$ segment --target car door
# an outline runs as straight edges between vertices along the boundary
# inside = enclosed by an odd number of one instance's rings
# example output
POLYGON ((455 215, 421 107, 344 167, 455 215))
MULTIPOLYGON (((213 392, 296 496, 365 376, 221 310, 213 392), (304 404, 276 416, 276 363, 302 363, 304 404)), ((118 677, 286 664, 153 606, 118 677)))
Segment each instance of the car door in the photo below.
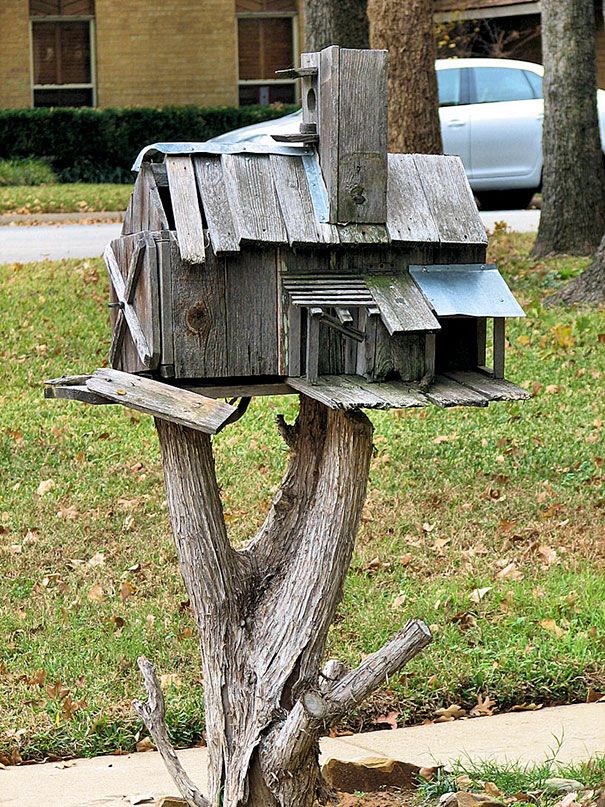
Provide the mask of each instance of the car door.
POLYGON ((482 66, 472 68, 469 111, 470 125, 470 146, 471 156, 469 178, 474 189, 501 189, 523 187, 535 187, 539 186, 542 162, 541 149, 543 110, 543 101, 537 96, 538 92, 523 69, 515 67, 482 66))
POLYGON ((437 69, 437 76, 440 108, 439 112, 444 153, 450 155, 456 155, 460 157, 468 174, 471 164, 470 137, 470 121, 468 111, 469 87, 469 80, 470 68, 457 68, 443 67, 437 69))

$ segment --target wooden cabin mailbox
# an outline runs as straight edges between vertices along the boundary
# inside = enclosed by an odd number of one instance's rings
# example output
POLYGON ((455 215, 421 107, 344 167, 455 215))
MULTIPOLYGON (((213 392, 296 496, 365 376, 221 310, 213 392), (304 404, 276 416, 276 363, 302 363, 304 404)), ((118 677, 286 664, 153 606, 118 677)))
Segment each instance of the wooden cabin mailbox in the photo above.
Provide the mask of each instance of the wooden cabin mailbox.
POLYGON ((296 390, 335 407, 389 408, 426 405, 484 405, 491 400, 526 398, 527 393, 504 379, 505 317, 524 315, 495 266, 486 263, 486 235, 460 160, 450 156, 387 153, 387 55, 385 51, 333 48, 303 55, 301 68, 288 72, 302 79, 303 120, 299 134, 275 138, 275 146, 246 143, 157 144, 145 150, 120 237, 104 253, 111 280, 110 306, 113 335, 108 365, 116 370, 147 376, 216 396, 237 388, 244 395, 296 390))

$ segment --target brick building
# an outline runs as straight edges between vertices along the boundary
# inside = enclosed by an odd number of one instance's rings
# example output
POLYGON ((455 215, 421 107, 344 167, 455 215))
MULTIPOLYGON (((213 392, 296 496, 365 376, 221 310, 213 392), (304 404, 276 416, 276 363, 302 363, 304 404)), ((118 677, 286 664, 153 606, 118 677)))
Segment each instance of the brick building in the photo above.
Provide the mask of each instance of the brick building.
POLYGON ((128 0, 0 0, 0 107, 89 106, 109 107, 179 105, 183 104, 224 105, 296 101, 296 85, 291 81, 275 80, 275 70, 290 67, 297 63, 300 37, 297 0, 128 0))

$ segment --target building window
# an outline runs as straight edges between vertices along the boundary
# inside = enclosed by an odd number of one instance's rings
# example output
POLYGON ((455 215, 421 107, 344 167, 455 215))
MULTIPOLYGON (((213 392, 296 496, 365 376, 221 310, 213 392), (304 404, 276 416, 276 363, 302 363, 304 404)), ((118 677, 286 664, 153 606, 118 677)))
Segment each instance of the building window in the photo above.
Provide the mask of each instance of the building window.
POLYGON ((94 0, 30 0, 33 77, 33 106, 38 107, 61 106, 95 106, 94 65, 94 0))
POLYGON ((297 101, 297 85, 290 79, 280 79, 274 74, 278 70, 294 67, 298 57, 298 13, 296 0, 236 0, 238 32, 239 77, 239 100, 241 105, 256 104, 266 105, 274 102, 293 103, 297 101))

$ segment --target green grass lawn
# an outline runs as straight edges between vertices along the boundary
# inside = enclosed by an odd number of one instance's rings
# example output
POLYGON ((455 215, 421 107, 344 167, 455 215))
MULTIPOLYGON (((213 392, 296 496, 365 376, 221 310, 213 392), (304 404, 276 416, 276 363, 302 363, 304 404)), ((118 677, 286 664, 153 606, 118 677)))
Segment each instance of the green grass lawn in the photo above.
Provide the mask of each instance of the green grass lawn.
POLYGON ((72 213, 85 214, 108 211, 125 211, 132 189, 132 185, 112 184, 53 184, 38 186, 18 186, 0 187, 0 215, 7 214, 72 213))
MULTIPOLYGON (((535 261, 528 257, 532 238, 497 233, 490 248, 529 315, 510 326, 509 377, 535 392, 531 402, 490 405, 489 409, 417 410, 372 413, 376 450, 356 554, 347 580, 346 595, 331 633, 329 652, 353 663, 379 645, 410 616, 424 617, 436 632, 434 644, 347 723, 354 728, 371 728, 376 717, 395 710, 401 725, 433 716, 436 709, 456 702, 467 709, 488 696, 500 711, 519 705, 584 701, 590 688, 605 692, 605 498, 603 494, 605 339, 604 312, 541 309, 540 298, 587 265, 585 260, 569 258, 535 261)), ((42 399, 42 379, 91 370, 102 364, 108 351, 107 284, 101 260, 0 266, 0 498, 0 758, 30 758, 131 750, 142 733, 130 710, 131 699, 142 694, 135 658, 143 652, 155 661, 166 686, 171 730, 177 743, 193 743, 203 730, 203 706, 194 627, 177 567, 166 514, 157 443, 151 419, 120 407, 95 407, 42 399)), ((293 396, 255 400, 246 416, 215 439, 218 473, 232 540, 242 542, 260 523, 288 456, 273 424, 278 411, 294 417, 298 400, 293 396)))

